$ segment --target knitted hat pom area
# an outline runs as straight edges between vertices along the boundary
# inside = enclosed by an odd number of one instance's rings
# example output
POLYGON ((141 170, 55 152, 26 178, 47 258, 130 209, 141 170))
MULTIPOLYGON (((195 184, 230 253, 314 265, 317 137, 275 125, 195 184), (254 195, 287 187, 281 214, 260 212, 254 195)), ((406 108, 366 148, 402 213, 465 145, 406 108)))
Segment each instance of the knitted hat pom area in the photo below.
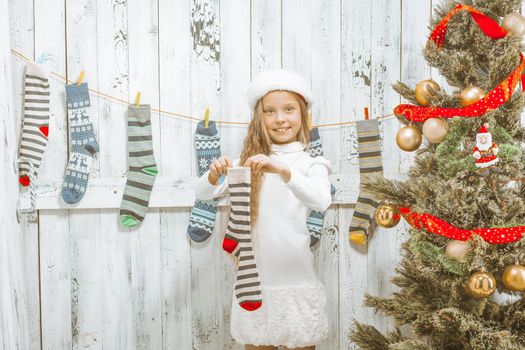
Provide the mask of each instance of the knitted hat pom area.
POLYGON ((314 102, 313 95, 309 85, 303 77, 297 73, 291 71, 280 69, 263 71, 253 79, 247 91, 247 99, 250 110, 253 111, 259 99, 263 98, 267 93, 274 91, 289 91, 297 93, 303 97, 309 109, 311 108, 314 102))

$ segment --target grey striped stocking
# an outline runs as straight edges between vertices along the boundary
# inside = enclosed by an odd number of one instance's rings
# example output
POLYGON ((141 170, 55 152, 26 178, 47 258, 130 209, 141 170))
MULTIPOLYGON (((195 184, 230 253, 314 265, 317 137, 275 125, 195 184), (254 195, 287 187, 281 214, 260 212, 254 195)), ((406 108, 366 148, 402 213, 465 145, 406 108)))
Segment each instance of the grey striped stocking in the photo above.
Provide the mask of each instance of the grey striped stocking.
POLYGON ((49 106, 50 102, 50 95, 48 77, 48 73, 41 65, 31 62, 27 62, 24 80, 24 112, 19 152, 19 159, 27 161, 18 162, 19 176, 19 182, 24 186, 30 186, 30 175, 29 162, 31 162, 34 168, 34 178, 38 173, 48 139, 50 112, 49 106))
POLYGON ((356 125, 357 130, 359 153, 360 177, 361 183, 359 196, 356 205, 349 230, 349 238, 351 242, 361 245, 366 243, 368 238, 372 231, 374 225, 373 220, 374 213, 379 203, 374 198, 371 193, 364 189, 362 185, 370 175, 379 175, 383 173, 382 159, 378 121, 374 119, 372 120, 364 120, 358 121, 356 125))
POLYGON ((158 172, 153 152, 151 122, 150 109, 150 105, 141 105, 137 107, 130 105, 128 108, 128 124, 127 128, 128 138, 128 171, 126 185, 120 209, 120 221, 123 226, 130 227, 134 227, 141 223, 145 218, 149 203, 151 192, 158 172))
POLYGON ((248 311, 253 311, 259 308, 262 304, 262 299, 261 284, 257 268, 253 251, 250 221, 251 168, 247 167, 235 167, 228 169, 227 177, 231 204, 231 209, 229 223, 225 235, 225 241, 235 242, 234 246, 229 252, 236 256, 239 260, 237 275, 235 286, 235 294, 240 306, 248 311))

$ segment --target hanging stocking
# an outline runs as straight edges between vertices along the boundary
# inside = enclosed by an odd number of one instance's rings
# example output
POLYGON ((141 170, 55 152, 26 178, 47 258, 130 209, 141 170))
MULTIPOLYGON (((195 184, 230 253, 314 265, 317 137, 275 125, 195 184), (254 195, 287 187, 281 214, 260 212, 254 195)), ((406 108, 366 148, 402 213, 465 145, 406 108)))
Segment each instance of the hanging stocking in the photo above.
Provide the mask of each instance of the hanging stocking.
MULTIPOLYGON (((198 123, 195 135, 195 144, 198 167, 198 177, 202 176, 209 168, 209 165, 221 155, 220 146, 220 139, 215 122, 209 120, 208 128, 204 127, 206 122, 202 121, 198 123)), ((203 242, 212 234, 214 227, 217 209, 217 198, 210 200, 196 200, 193 208, 191 214, 189 225, 187 229, 187 233, 192 240, 196 242, 203 242)))
POLYGON ((67 106, 70 123, 71 151, 62 188, 62 197, 66 203, 72 204, 80 201, 86 192, 92 160, 94 156, 99 150, 99 145, 95 137, 93 127, 88 114, 90 103, 87 83, 78 84, 66 85, 66 94, 67 106))
POLYGON ((378 204, 371 194, 363 188, 362 183, 372 174, 382 174, 383 172, 379 131, 378 121, 375 119, 371 120, 364 120, 358 121, 356 125, 357 131, 359 151, 360 179, 361 183, 359 196, 354 211, 349 230, 349 237, 350 241, 356 244, 365 244, 373 229, 373 216, 378 204))
MULTIPOLYGON (((309 215, 307 219, 307 225, 310 235, 310 247, 314 247, 319 242, 323 227, 324 216, 324 212, 312 210, 309 215)), ((309 149, 311 157, 323 156, 323 149, 321 140, 318 128, 315 127, 310 130, 310 138, 309 149)), ((331 185, 331 193, 334 194, 335 193, 335 189, 333 185, 331 185)))
POLYGON ((253 311, 259 308, 262 304, 261 284, 257 268, 253 251, 250 221, 251 168, 247 167, 228 168, 227 178, 231 204, 231 209, 229 221, 225 234, 223 245, 224 249, 238 258, 239 262, 235 287, 235 294, 240 306, 249 311, 253 311))
POLYGON ((131 104, 128 108, 128 124, 127 128, 128 140, 128 169, 126 185, 123 196, 119 212, 121 225, 128 227, 135 227, 143 221, 146 215, 153 186, 158 172, 153 150, 150 109, 150 105, 141 105, 137 107, 131 104))
POLYGON ((29 161, 34 168, 34 178, 36 178, 48 140, 50 112, 49 106, 50 102, 50 92, 48 78, 49 73, 40 65, 32 62, 28 62, 25 68, 24 89, 24 111, 20 144, 19 149, 19 159, 25 159, 28 161, 19 162, 19 181, 21 185, 26 186, 30 185, 29 168, 29 161))

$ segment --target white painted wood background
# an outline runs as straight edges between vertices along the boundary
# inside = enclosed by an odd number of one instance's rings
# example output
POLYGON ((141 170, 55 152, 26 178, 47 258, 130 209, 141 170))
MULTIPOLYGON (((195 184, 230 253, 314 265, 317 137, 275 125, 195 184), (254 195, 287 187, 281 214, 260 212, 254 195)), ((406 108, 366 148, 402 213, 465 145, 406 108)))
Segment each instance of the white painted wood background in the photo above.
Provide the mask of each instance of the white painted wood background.
MULTIPOLYGON (((212 120, 249 121, 249 114, 243 93, 251 78, 263 69, 281 67, 298 71, 309 79, 317 97, 313 112, 314 124, 353 121, 363 118, 363 108, 368 105, 372 116, 387 114, 401 100, 389 85, 400 79, 412 85, 430 76, 445 84, 427 65, 420 52, 428 34, 427 27, 433 4, 431 0, 176 0, 139 1, 133 0, 0 0, 0 102, 2 145, 0 160, 2 200, 0 218, 0 346, 4 349, 242 349, 229 337, 230 304, 234 274, 230 259, 220 248, 220 235, 227 222, 227 207, 221 206, 213 238, 202 245, 189 242, 186 232, 193 196, 196 166, 193 142, 195 123, 152 113, 154 149, 160 172, 147 218, 138 230, 125 230, 118 226, 118 209, 126 172, 125 106, 92 94, 91 113, 101 148, 92 170, 91 186, 84 200, 76 207, 68 207, 57 199, 68 156, 68 130, 63 81, 51 77, 52 118, 49 141, 40 175, 38 211, 17 224, 14 211, 18 187, 12 164, 17 147, 21 117, 21 87, 24 62, 8 53, 11 46, 37 61, 44 53, 44 64, 51 70, 73 79, 84 69, 89 87, 123 99, 133 100, 137 91, 142 91, 142 102, 166 110, 199 117, 210 106, 212 120)), ((332 336, 317 349, 354 349, 347 337, 355 319, 373 324, 384 330, 391 326, 391 321, 362 306, 364 292, 386 296, 395 290, 389 281, 399 257, 399 248, 406 226, 377 232, 367 248, 357 249, 348 245, 347 233, 358 188, 358 160, 354 126, 321 128, 326 157, 334 164, 334 179, 339 190, 325 218, 326 232, 315 255, 318 274, 327 289, 332 336)), ((397 148, 394 137, 400 125, 392 119, 381 122, 384 167, 388 177, 402 176, 411 165, 411 157, 397 148)), ((220 128, 222 153, 238 156, 246 127, 225 125, 220 128)))

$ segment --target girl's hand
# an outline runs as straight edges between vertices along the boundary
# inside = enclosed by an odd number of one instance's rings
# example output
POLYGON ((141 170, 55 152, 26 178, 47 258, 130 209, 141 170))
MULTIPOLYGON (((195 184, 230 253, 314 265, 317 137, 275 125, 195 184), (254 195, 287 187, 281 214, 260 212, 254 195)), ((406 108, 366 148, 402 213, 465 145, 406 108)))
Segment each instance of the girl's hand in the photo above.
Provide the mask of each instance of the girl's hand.
POLYGON ((279 174, 282 178, 286 184, 289 180, 291 175, 289 167, 285 164, 269 157, 263 154, 258 154, 247 159, 244 166, 251 167, 251 170, 255 172, 263 171, 263 172, 279 174))
POLYGON ((213 185, 215 185, 218 181, 220 179, 221 175, 226 175, 227 173, 227 168, 232 167, 233 167, 233 163, 231 159, 230 158, 226 156, 222 156, 217 159, 210 164, 210 171, 208 177, 209 182, 213 185))

